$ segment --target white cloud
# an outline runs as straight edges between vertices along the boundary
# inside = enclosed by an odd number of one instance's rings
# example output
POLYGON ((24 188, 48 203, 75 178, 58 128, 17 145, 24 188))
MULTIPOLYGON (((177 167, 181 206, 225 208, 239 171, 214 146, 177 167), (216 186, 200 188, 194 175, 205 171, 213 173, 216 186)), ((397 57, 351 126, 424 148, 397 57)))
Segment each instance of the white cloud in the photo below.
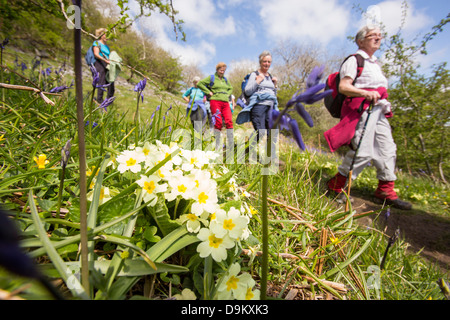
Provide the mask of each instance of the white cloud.
POLYGON ((151 34, 159 46, 170 53, 175 57, 179 58, 181 63, 185 65, 196 65, 200 67, 205 65, 211 57, 216 54, 216 49, 213 44, 203 40, 195 44, 190 44, 181 40, 175 41, 175 36, 172 29, 168 30, 172 25, 167 17, 160 15, 152 15, 151 19, 139 22, 139 26, 142 32, 146 34, 151 34))
POLYGON ((334 38, 338 38, 346 35, 347 28, 350 15, 350 7, 338 4, 337 0, 294 1, 289 0, 279 0, 261 4, 260 14, 267 33, 272 37, 277 39, 312 40, 325 44, 329 42, 334 38))
MULTIPOLYGON (((396 34, 401 26, 404 8, 403 7, 403 0, 387 0, 372 6, 378 8, 380 19, 385 28, 385 31, 390 35, 396 34)), ((422 11, 415 8, 414 4, 410 1, 406 10, 406 19, 403 28, 403 34, 406 36, 415 36, 418 32, 432 23, 432 19, 422 11)), ((366 23, 363 17, 359 23, 359 27, 366 23)))
MULTIPOLYGON (((216 48, 213 42, 218 38, 232 35, 237 31, 233 17, 229 15, 223 15, 216 7, 212 0, 173 0, 174 9, 178 11, 177 18, 183 20, 182 28, 187 34, 187 42, 180 41, 181 35, 178 35, 178 41, 176 41, 172 22, 168 17, 162 14, 155 12, 149 17, 139 19, 136 25, 137 30, 154 38, 158 45, 169 52, 175 57, 179 58, 181 63, 185 65, 196 65, 200 67, 207 65, 216 53, 216 48), (211 36, 214 41, 207 41, 211 36)), ((138 12, 138 6, 135 1, 131 1, 130 6, 134 12, 138 12)))
POLYGON ((173 4, 174 8, 179 11, 178 18, 184 21, 183 25, 186 30, 191 29, 197 36, 211 36, 218 37, 231 35, 236 32, 234 19, 231 15, 225 16, 222 12, 218 11, 213 1, 211 0, 176 0, 173 4))

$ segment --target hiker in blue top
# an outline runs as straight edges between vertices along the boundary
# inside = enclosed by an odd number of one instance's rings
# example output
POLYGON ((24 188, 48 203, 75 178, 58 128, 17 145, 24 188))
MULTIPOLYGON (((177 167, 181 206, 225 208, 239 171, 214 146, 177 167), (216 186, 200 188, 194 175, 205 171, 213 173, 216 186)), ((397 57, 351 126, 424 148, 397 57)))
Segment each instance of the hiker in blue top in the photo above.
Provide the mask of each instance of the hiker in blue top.
POLYGON ((244 90, 246 95, 250 97, 248 104, 244 106, 238 115, 236 121, 237 124, 242 124, 251 121, 254 128, 256 130, 257 138, 259 141, 260 135, 259 131, 263 129, 269 129, 269 113, 272 108, 278 111, 277 90, 277 78, 270 75, 269 70, 272 60, 271 52, 265 51, 259 55, 260 68, 256 71, 251 73, 244 90))
POLYGON ((193 82, 193 87, 189 88, 183 95, 184 100, 188 103, 186 111, 186 116, 190 115, 190 119, 194 128, 194 129, 198 129, 201 122, 201 128, 205 124, 207 112, 205 104, 206 100, 206 97, 202 90, 196 87, 199 81, 200 81, 200 77, 194 77, 193 82), (195 124, 197 121, 197 125, 195 124))
MULTIPOLYGON (((100 28, 95 31, 96 36, 99 40, 94 41, 93 46, 93 50, 96 60, 94 65, 96 69, 99 74, 99 81, 98 83, 100 86, 108 83, 106 77, 107 70, 107 66, 110 62, 109 58, 110 52, 110 47, 106 44, 107 40, 106 33, 107 30, 104 28, 100 28)), ((115 89, 114 88, 114 82, 110 82, 108 86, 107 94, 107 98, 110 98, 114 96, 115 89)), ((98 88, 96 101, 100 104, 103 102, 103 92, 102 88, 98 88)))

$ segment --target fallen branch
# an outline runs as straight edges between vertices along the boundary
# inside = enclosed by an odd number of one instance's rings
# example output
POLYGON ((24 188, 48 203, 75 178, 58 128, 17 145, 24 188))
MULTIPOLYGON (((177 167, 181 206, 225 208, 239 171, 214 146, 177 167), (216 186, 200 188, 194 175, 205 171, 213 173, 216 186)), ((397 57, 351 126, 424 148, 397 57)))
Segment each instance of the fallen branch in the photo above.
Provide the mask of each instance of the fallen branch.
POLYGON ((40 95, 43 100, 48 104, 49 104, 53 106, 56 104, 46 96, 45 94, 52 94, 50 93, 44 92, 36 88, 24 86, 16 85, 12 85, 8 84, 0 83, 0 88, 10 89, 15 90, 19 90, 32 91, 40 95))

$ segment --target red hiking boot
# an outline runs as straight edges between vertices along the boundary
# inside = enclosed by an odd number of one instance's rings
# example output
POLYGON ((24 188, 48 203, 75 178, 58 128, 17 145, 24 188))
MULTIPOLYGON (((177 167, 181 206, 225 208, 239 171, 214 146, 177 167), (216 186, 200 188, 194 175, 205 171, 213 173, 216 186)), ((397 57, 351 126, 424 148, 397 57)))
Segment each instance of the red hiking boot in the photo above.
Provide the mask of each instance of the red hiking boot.
POLYGON ((399 199, 394 189, 395 181, 382 181, 380 180, 377 188, 375 192, 375 197, 380 200, 384 201, 386 204, 391 205, 396 208, 403 210, 411 210, 412 204, 408 202, 399 199))
POLYGON ((338 172, 334 177, 327 182, 328 190, 333 191, 337 194, 341 193, 346 184, 348 178, 342 175, 338 172))
MULTIPOLYGON (((335 198, 338 203, 346 203, 347 201, 347 197, 345 193, 343 193, 345 187, 347 182, 347 177, 346 177, 342 175, 338 172, 334 177, 327 182, 328 190, 328 195, 335 198)), ((353 200, 352 197, 349 197, 349 201, 353 204, 353 200)))

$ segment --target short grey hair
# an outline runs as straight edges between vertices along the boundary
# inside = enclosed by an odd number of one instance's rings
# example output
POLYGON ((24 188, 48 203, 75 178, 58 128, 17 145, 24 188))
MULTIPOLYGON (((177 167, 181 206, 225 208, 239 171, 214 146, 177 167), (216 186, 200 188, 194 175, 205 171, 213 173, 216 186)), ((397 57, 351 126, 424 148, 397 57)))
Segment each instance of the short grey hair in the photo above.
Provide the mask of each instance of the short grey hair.
POLYGON ((193 78, 193 83, 198 82, 201 80, 200 77, 196 76, 193 78))
POLYGON ((380 30, 380 27, 376 25, 365 25, 358 31, 355 37, 355 42, 358 46, 359 41, 364 40, 364 39, 368 33, 374 30, 380 30))
POLYGON ((261 63, 264 58, 268 56, 272 57, 271 53, 268 51, 263 51, 259 56, 259 63, 261 63))

